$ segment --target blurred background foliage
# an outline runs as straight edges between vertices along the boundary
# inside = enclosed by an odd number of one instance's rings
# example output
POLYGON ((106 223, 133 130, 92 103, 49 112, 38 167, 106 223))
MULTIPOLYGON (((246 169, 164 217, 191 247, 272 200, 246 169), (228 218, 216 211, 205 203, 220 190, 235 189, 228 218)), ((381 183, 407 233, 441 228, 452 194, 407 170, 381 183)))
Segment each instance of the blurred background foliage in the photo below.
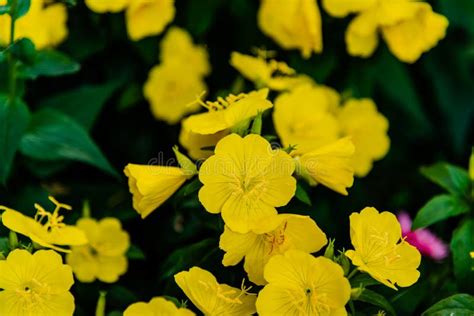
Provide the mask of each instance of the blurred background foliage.
MULTIPOLYGON (((31 213, 35 202, 47 204, 48 193, 75 207, 71 221, 79 218, 83 200, 89 200, 93 217, 113 216, 122 220, 135 245, 129 253, 132 259, 127 274, 115 285, 75 283, 77 315, 90 315, 94 309, 99 290, 108 290, 108 311, 120 311, 136 300, 149 300, 152 296, 167 295, 184 298, 171 277, 177 272, 195 265, 210 269, 222 281, 237 286, 244 275, 241 266, 225 268, 220 264, 223 254, 218 248, 218 239, 223 227, 218 217, 203 211, 195 194, 197 187, 193 182, 184 187, 169 201, 145 220, 141 220, 131 206, 131 198, 122 169, 129 162, 144 164, 163 153, 164 160, 173 157, 171 147, 178 142, 179 127, 154 120, 141 92, 149 70, 158 62, 160 36, 133 42, 128 39, 122 14, 97 15, 87 9, 81 0, 78 5, 69 9, 69 38, 57 49, 69 56, 62 65, 71 75, 54 78, 54 73, 27 81, 18 90, 27 92, 23 97, 34 116, 26 135, 22 140, 6 185, 0 188, 0 203, 31 213), (63 146, 52 145, 51 137, 63 146)), ((430 1, 435 11, 447 16, 450 22, 446 38, 413 65, 401 63, 382 44, 372 58, 364 60, 349 56, 345 50, 344 35, 349 19, 334 19, 322 10, 323 20, 324 52, 305 61, 297 51, 283 51, 259 31, 256 16, 259 0, 176 0, 177 16, 172 24, 188 29, 197 43, 205 44, 210 54, 212 73, 207 80, 211 97, 226 93, 240 76, 228 63, 231 51, 250 53, 255 46, 278 51, 278 59, 286 61, 298 71, 309 75, 317 81, 335 88, 345 96, 374 98, 380 112, 390 120, 391 151, 366 178, 357 179, 347 198, 321 187, 311 189, 301 184, 310 195, 300 194, 299 199, 282 210, 311 215, 330 238, 336 238, 337 248, 349 247, 349 214, 366 206, 394 212, 405 210, 414 215, 439 189, 424 178, 419 171, 419 167, 443 160, 466 167, 474 137, 474 2, 470 0, 444 0, 430 1)), ((416 285, 397 292, 380 287, 380 291, 389 297, 400 315, 418 314, 437 301, 458 291, 448 259, 442 262, 423 260, 422 277, 416 285)), ((446 241, 450 240, 453 226, 447 221, 432 228, 446 241)), ((6 66, 4 61, 0 66, 0 91, 6 91, 6 66)), ((269 117, 264 124, 265 135, 273 131, 269 117)), ((28 78, 35 78, 35 73, 31 69, 28 78)), ((253 89, 248 82, 245 90, 253 89)))

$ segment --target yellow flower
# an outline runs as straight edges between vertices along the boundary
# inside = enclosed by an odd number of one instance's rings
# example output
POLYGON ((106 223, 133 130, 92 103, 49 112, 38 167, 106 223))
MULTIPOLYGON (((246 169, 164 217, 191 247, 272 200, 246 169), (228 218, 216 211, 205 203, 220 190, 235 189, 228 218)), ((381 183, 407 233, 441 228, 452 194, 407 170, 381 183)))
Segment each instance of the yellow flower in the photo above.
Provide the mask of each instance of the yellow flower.
POLYGON ((80 229, 85 233, 89 241, 88 245, 72 247, 71 251, 66 258, 67 263, 71 266, 77 279, 82 282, 93 282, 96 278, 103 282, 112 283, 117 281, 119 277, 125 273, 127 269, 127 259, 125 255, 130 245, 129 236, 127 232, 122 229, 120 221, 114 218, 105 218, 99 221, 91 218, 80 218, 76 225, 80 229))
POLYGON ((344 104, 339 113, 338 118, 343 136, 350 136, 355 148, 355 152, 353 158, 353 165, 355 174, 360 177, 366 176, 372 168, 373 161, 383 158, 387 153, 390 147, 390 140, 387 134, 388 126, 388 120, 382 114, 378 112, 375 103, 369 99, 350 99, 344 104))
POLYGON ((210 157, 203 163, 199 172, 199 179, 204 185, 199 192, 199 199, 207 211, 211 213, 222 213, 222 217, 226 225, 235 232, 246 233, 252 230, 258 230, 262 219, 277 214, 275 207, 286 205, 294 195, 296 188, 296 180, 291 176, 294 171, 294 162, 288 154, 281 150, 272 150, 271 146, 262 136, 251 134, 243 138, 236 134, 231 134, 220 140, 215 149, 215 155, 210 157))
POLYGON ((293 315, 297 316, 312 315, 347 315, 344 306, 349 301, 351 289, 349 282, 344 276, 343 270, 339 265, 324 257, 316 257, 298 250, 289 250, 285 254, 272 257, 266 266, 264 272, 264 276, 268 283, 260 292, 256 304, 258 314, 263 316, 268 315, 293 315))
POLYGON ((374 207, 366 207, 359 213, 353 213, 350 217, 350 230, 351 242, 355 249, 346 251, 346 255, 358 269, 369 274, 375 279, 387 286, 396 289, 395 284, 401 287, 406 287, 415 283, 421 274, 417 270, 421 260, 421 256, 418 250, 403 240, 400 225, 395 215, 388 212, 379 213, 374 207))
POLYGON ((255 304, 256 296, 248 293, 242 284, 242 289, 238 289, 225 284, 219 284, 214 276, 209 272, 198 267, 194 267, 187 271, 180 272, 174 276, 175 280, 178 285, 195 306, 206 316, 216 316, 221 315, 236 316, 253 315, 255 312, 255 304))
POLYGON ((473 147, 469 161, 469 165, 468 170, 471 181, 474 181, 474 149, 473 147))
POLYGON ((144 218, 161 205, 177 191, 187 179, 192 176, 182 168, 165 166, 140 165, 134 164, 128 164, 123 171, 128 178, 129 189, 133 196, 133 208, 144 218))
POLYGON ((349 25, 346 34, 347 51, 353 56, 370 57, 378 46, 378 32, 381 31, 390 51, 400 60, 408 63, 412 63, 418 60, 422 53, 429 51, 445 36, 449 22, 444 16, 434 13, 428 3, 406 0, 393 1, 389 0, 362 0, 358 1, 324 0, 323 5, 328 13, 337 17, 344 17, 352 12, 358 14, 349 25))
POLYGON ((134 303, 127 308, 124 312, 123 316, 191 316, 196 315, 188 309, 184 308, 179 308, 173 303, 169 301, 162 297, 155 297, 147 303, 143 302, 134 303))
POLYGON ((176 27, 171 27, 166 34, 161 42, 161 46, 160 59, 162 63, 186 63, 186 72, 181 74, 186 77, 190 73, 194 73, 203 76, 207 76, 210 72, 211 68, 207 51, 205 47, 203 46, 194 45, 192 38, 186 30, 176 27))
POLYGON ((352 158, 354 154, 355 148, 349 137, 347 137, 337 141, 306 153, 301 156, 296 158, 297 163, 296 168, 297 173, 306 179, 311 185, 315 185, 319 183, 343 195, 348 195, 347 189, 353 185, 353 180, 354 171, 352 165, 352 158))
POLYGON ((85 3, 89 9, 97 13, 114 12, 119 12, 124 10, 128 5, 130 1, 131 0, 85 0, 85 3))
POLYGON ((279 91, 286 90, 290 90, 300 85, 312 82, 311 78, 304 75, 297 75, 294 69, 290 68, 286 63, 272 59, 269 59, 270 52, 260 51, 256 57, 250 55, 246 55, 236 52, 232 52, 230 62, 233 67, 241 73, 241 75, 254 83, 256 87, 267 87, 273 90, 279 91))
POLYGON ((206 147, 215 146, 220 139, 234 130, 238 130, 247 127, 251 120, 259 113, 273 107, 273 104, 267 100, 268 93, 268 89, 262 89, 257 91, 253 91, 248 94, 243 93, 236 96, 231 94, 224 99, 219 97, 217 101, 213 102, 208 101, 204 103, 200 100, 200 104, 209 110, 208 112, 193 115, 183 120, 180 138, 180 142, 188 151, 191 156, 196 159, 208 157, 209 153, 201 150, 202 147, 206 147))
POLYGON ((70 226, 63 223, 64 216, 59 214, 60 209, 72 210, 72 208, 68 205, 60 203, 50 196, 49 199, 56 207, 52 213, 47 211, 39 205, 35 204, 37 211, 34 219, 26 216, 15 210, 0 206, 0 210, 4 210, 1 218, 3 223, 8 229, 28 237, 35 243, 43 247, 50 248, 58 251, 69 252, 69 250, 57 246, 73 246, 86 244, 88 241, 85 234, 79 229, 73 226, 70 226))
MULTIPOLYGON (((32 40, 37 49, 42 49, 56 46, 65 40, 68 34, 67 25, 67 10, 65 4, 55 3, 50 3, 44 0, 33 0, 31 4, 30 8, 27 14, 21 17, 16 21, 15 28, 15 39, 26 37, 32 40)), ((10 17, 7 13, 0 16, 0 43, 4 45, 8 44, 10 29, 10 17)), ((0 0, 0 5, 5 5, 7 0, 0 0)))
POLYGON ((321 18, 318 6, 316 0, 294 0, 290 1, 284 0, 262 0, 258 15, 258 24, 263 33, 271 37, 281 46, 286 49, 299 49, 304 58, 309 58, 313 52, 318 53, 322 52, 323 46, 322 39, 321 18))
POLYGON ((8 256, 6 260, 0 260, 0 289, 4 289, 0 293, 0 315, 9 316, 28 316, 73 315, 74 309, 74 298, 69 291, 74 282, 72 272, 70 267, 63 264, 61 256, 52 250, 40 250, 32 254, 25 250, 14 249, 8 256))
POLYGON ((169 23, 174 19, 175 13, 174 0, 131 0, 126 11, 126 23, 129 36, 132 40, 137 41, 145 37, 160 34, 169 23))
POLYGON ((193 72, 188 73, 189 65, 186 63, 163 63, 152 68, 144 87, 144 95, 150 104, 151 111, 155 118, 163 120, 170 124, 175 124, 179 122, 183 116, 189 113, 195 112, 201 107, 196 101, 196 96, 206 90, 206 84, 201 76, 193 72))
POLYGON ((236 265, 245 257, 244 269, 248 274, 249 280, 256 284, 261 285, 266 284, 263 274, 264 268, 270 258, 276 255, 282 254, 291 249, 296 249, 301 250, 307 253, 312 253, 321 249, 327 242, 326 236, 317 225, 310 217, 290 214, 280 214, 264 220, 258 233, 252 232, 242 234, 234 232, 226 226, 223 233, 220 238, 220 248, 226 252, 222 262, 224 266, 236 265))
POLYGON ((332 89, 324 86, 308 85, 303 85, 297 87, 291 91, 278 96, 275 101, 275 109, 273 113, 273 120, 276 131, 284 146, 296 145, 296 149, 292 154, 301 154, 332 142, 339 138, 339 127, 338 122, 333 113, 338 106, 339 102, 339 95, 332 89))

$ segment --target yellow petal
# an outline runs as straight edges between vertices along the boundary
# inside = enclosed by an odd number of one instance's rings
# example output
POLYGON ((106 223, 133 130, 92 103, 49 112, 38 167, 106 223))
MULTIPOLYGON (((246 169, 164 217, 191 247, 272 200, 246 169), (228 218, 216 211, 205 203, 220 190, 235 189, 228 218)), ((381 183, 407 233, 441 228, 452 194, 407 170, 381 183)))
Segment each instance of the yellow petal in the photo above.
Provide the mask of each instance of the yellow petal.
POLYGON ((378 0, 360 0, 356 1, 352 0, 323 0, 322 4, 325 10, 331 15, 337 17, 344 17, 351 13, 355 13, 359 12, 364 11, 376 5, 378 0))
POLYGON ((129 36, 132 40, 137 41, 145 37, 160 34, 169 23, 174 19, 175 13, 174 0, 131 0, 126 12, 126 23, 129 36))
POLYGON ((85 3, 89 9, 97 13, 113 12, 117 12, 121 11, 125 9, 129 2, 129 0, 85 0, 85 3))
POLYGON ((372 55, 378 45, 378 36, 377 32, 378 26, 376 11, 370 10, 360 14, 352 20, 348 27, 345 35, 345 39, 348 53, 353 56, 357 56, 366 58, 372 55))

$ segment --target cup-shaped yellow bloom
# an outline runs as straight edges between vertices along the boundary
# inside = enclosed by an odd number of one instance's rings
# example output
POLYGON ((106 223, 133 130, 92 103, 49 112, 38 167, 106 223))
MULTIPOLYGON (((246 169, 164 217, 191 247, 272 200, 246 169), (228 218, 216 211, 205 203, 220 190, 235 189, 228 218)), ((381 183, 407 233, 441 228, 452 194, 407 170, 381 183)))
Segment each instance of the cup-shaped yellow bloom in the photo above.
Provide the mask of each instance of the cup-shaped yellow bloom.
POLYGON ((396 1, 388 0, 362 0, 356 1, 342 0, 324 0, 323 5, 326 11, 335 17, 343 17, 350 13, 358 14, 350 23, 346 32, 346 42, 348 53, 354 56, 370 57, 378 46, 379 31, 381 31, 390 51, 400 60, 408 63, 412 63, 418 60, 422 53, 429 51, 445 36, 449 22, 444 16, 434 13, 430 5, 424 2, 405 0, 396 1))
POLYGON ((63 264, 61 256, 52 250, 40 250, 32 254, 25 250, 16 249, 9 254, 6 260, 0 260, 0 289, 4 290, 0 292, 0 315, 9 316, 26 316, 73 315, 74 309, 74 298, 69 291, 74 282, 71 268, 67 265, 63 264))
MULTIPOLYGON (((15 39, 27 37, 34 43, 37 49, 42 49, 56 46, 65 40, 68 33, 67 24, 67 10, 65 5, 60 3, 50 3, 44 0, 36 0, 32 1, 28 12, 17 20, 15 26, 15 39)), ((8 44, 10 29, 10 17, 7 13, 0 16, 0 43, 4 45, 8 44)), ((7 0, 0 0, 0 5, 5 5, 7 0)))
POLYGON ((162 297, 155 297, 148 302, 149 303, 141 302, 135 303, 129 306, 124 312, 123 316, 194 316, 195 314, 191 310, 184 308, 178 308, 173 302, 169 301, 162 297))
POLYGON ((292 177, 295 167, 294 162, 288 154, 281 150, 272 150, 270 143, 259 135, 251 134, 243 138, 236 134, 231 134, 220 140, 215 149, 215 154, 209 158, 203 163, 199 172, 199 179, 204 185, 199 192, 199 199, 207 211, 211 213, 222 213, 222 217, 226 225, 233 231, 239 233, 247 233, 251 231, 258 231, 262 220, 277 213, 275 207, 286 205, 294 195, 296 188, 296 180, 292 177))
POLYGON ((296 145, 296 150, 291 154, 301 154, 332 142, 339 138, 339 125, 337 120, 333 113, 337 109, 339 102, 339 95, 332 89, 324 86, 308 85, 301 85, 289 92, 282 94, 276 98, 273 119, 276 131, 284 146, 296 145))
POLYGON ((286 49, 299 49, 304 58, 309 58, 313 52, 318 53, 322 52, 323 47, 322 38, 322 29, 320 12, 316 0, 294 0, 290 1, 284 0, 262 0, 258 15, 258 23, 262 32, 274 39, 279 45, 286 49))
POLYGON ((297 164, 297 173, 306 179, 311 185, 315 185, 319 183, 343 195, 348 195, 347 189, 353 185, 354 178, 354 170, 352 164, 352 160, 355 150, 354 145, 349 137, 347 137, 337 141, 306 153, 296 158, 297 164))
POLYGON ((299 316, 310 315, 348 315, 343 306, 349 301, 351 289, 349 282, 344 276, 343 270, 339 265, 324 257, 316 257, 298 250, 289 250, 285 254, 272 257, 266 266, 264 272, 264 277, 268 283, 260 292, 256 304, 258 314, 263 316, 270 315, 295 315, 299 316))
POLYGON ((240 289, 232 287, 226 284, 219 284, 214 276, 209 272, 198 267, 193 267, 188 271, 184 271, 179 273, 174 276, 176 282, 193 304, 206 316, 216 316, 220 315, 237 316, 253 315, 256 311, 255 306, 256 295, 249 294, 245 288, 240 289))
POLYGON ((186 76, 191 72, 203 76, 205 76, 209 74, 211 70, 208 53, 205 47, 193 44, 192 36, 185 30, 174 26, 168 30, 161 43, 160 59, 162 63, 182 63, 186 64, 186 73, 182 73, 181 75, 186 76))
POLYGON ((346 255, 358 269, 369 274, 375 279, 389 287, 396 289, 395 285, 402 287, 406 287, 415 283, 421 275, 417 269, 420 264, 421 256, 418 250, 403 240, 400 225, 395 215, 388 212, 379 213, 374 207, 366 207, 359 213, 352 213, 350 217, 350 230, 351 242, 355 249, 346 251, 346 255))
POLYGON ((326 236, 313 220, 310 217, 290 214, 281 214, 268 218, 261 222, 261 229, 258 233, 252 232, 242 234, 234 232, 226 226, 220 238, 220 248, 226 252, 222 262, 224 266, 229 266, 238 264, 245 257, 244 269, 248 274, 249 280, 256 284, 261 285, 267 284, 264 278, 264 268, 270 258, 276 255, 282 254, 291 249, 297 249, 308 253, 312 253, 320 250, 327 242, 326 236))
POLYGON ((305 84, 312 83, 312 79, 310 77, 303 75, 297 75, 295 70, 288 66, 286 63, 272 59, 268 59, 267 56, 263 56, 263 53, 258 56, 247 55, 236 52, 232 52, 231 56, 230 63, 235 69, 239 71, 242 76, 254 83, 257 88, 266 87, 277 91, 290 90, 300 85, 305 84))
POLYGON ((174 19, 175 13, 174 0, 130 0, 130 2, 126 12, 126 23, 129 36, 132 40, 137 41, 145 37, 156 35, 160 34, 169 23, 174 19))
POLYGON ((55 205, 55 210, 52 212, 48 212, 38 204, 34 204, 37 212, 34 218, 30 218, 15 210, 0 206, 0 210, 4 210, 1 217, 2 223, 10 230, 28 237, 35 243, 43 247, 50 248, 58 251, 69 252, 69 250, 57 246, 73 246, 86 244, 88 241, 86 235, 79 229, 73 226, 70 226, 63 223, 64 216, 60 215, 59 212, 62 209, 71 210, 71 206, 57 202, 53 197, 48 197, 55 205))
POLYGON ((417 3, 417 7, 414 15, 410 18, 396 24, 382 27, 382 34, 391 52, 400 60, 408 63, 412 63, 416 61, 420 58, 421 54, 430 50, 437 45, 438 42, 445 37, 447 28, 449 23, 447 19, 442 15, 433 12, 431 6, 426 3, 417 3))
POLYGON ((387 134, 389 124, 387 119, 380 113, 377 110, 375 103, 370 99, 349 99, 342 107, 338 116, 342 135, 346 136, 350 136, 355 148, 355 152, 353 158, 353 166, 355 174, 360 177, 366 176, 372 168, 373 162, 382 158, 387 154, 390 147, 390 140, 387 134))
POLYGON ((207 150, 202 150, 202 148, 215 146, 220 139, 235 130, 243 126, 248 126, 251 120, 259 113, 273 107, 273 105, 267 98, 269 91, 268 89, 262 89, 257 91, 253 91, 248 94, 230 95, 225 98, 219 98, 214 102, 207 101, 206 103, 202 102, 202 106, 206 107, 210 111, 193 115, 183 120, 180 138, 180 142, 183 147, 187 149, 190 156, 195 159, 206 158, 212 153, 207 150))
POLYGON ((88 8, 93 11, 97 13, 100 13, 113 12, 113 13, 122 11, 127 7, 130 2, 130 0, 85 0, 85 3, 88 8))
POLYGON ((201 106, 195 102, 197 96, 206 90, 206 84, 202 76, 194 72, 189 72, 190 65, 184 63, 163 63, 152 68, 143 89, 145 97, 150 104, 151 111, 155 118, 163 120, 170 124, 177 124, 183 116, 189 113, 196 112, 201 106))
POLYGON ((123 171, 128 178, 129 189, 133 196, 133 208, 144 218, 161 205, 177 191, 190 176, 184 169, 176 167, 146 165, 128 164, 123 171))
POLYGON ((71 247, 71 251, 66 258, 67 262, 72 268, 77 279, 82 282, 92 282, 97 279, 103 282, 110 283, 116 282, 120 276, 126 272, 128 264, 126 256, 126 252, 130 246, 130 242, 128 233, 122 229, 120 221, 114 218, 105 218, 99 221, 91 218, 80 218, 76 225, 80 229, 85 233, 89 241, 88 245, 71 247))

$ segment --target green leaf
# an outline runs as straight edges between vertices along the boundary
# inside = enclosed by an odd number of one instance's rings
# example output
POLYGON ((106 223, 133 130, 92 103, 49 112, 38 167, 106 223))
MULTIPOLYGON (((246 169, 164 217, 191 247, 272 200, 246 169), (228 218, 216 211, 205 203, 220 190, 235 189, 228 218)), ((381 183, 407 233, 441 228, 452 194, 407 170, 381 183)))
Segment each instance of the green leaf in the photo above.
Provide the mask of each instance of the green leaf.
POLYGON ((427 202, 419 211, 416 216, 414 220, 412 229, 416 229, 429 226, 437 222, 447 219, 447 218, 457 216, 461 214, 467 213, 469 210, 469 205, 463 200, 455 196, 446 194, 436 196, 427 202))
POLYGON ((459 288, 473 293, 474 276, 474 272, 472 269, 474 260, 470 256, 470 252, 474 250, 474 219, 470 219, 461 224, 453 233, 453 236, 450 244, 450 248, 452 253, 454 269, 454 273, 459 288))
POLYGON ((374 279, 369 275, 366 273, 360 273, 350 279, 350 283, 352 288, 372 286, 373 285, 380 285, 380 282, 374 279))
POLYGON ((390 302, 383 296, 371 290, 365 289, 364 289, 361 294, 356 300, 371 304, 375 306, 377 306, 384 309, 387 313, 392 315, 396 315, 395 311, 390 302))
POLYGON ((219 8, 224 2, 221 0, 188 0, 187 17, 187 29, 191 31, 195 36, 200 36, 206 33, 214 21, 214 19, 217 15, 216 13, 219 8))
POLYGON ((428 309, 422 313, 422 316, 453 316, 451 315, 460 316, 470 316, 474 314, 474 296, 467 294, 457 294, 441 300, 433 305, 428 309))
POLYGON ((8 2, 7 2, 10 7, 10 16, 11 16, 15 19, 17 19, 25 15, 28 11, 30 7, 31 1, 32 0, 8 0, 8 2))
POLYGON ((113 303, 120 303, 120 305, 124 305, 125 306, 129 305, 138 301, 138 298, 133 292, 126 288, 120 285, 114 284, 116 285, 112 285, 110 289, 107 293, 107 301, 113 303))
POLYGON ((421 168, 421 173, 427 178, 445 189, 449 192, 456 195, 465 196, 469 193, 470 182, 469 177, 467 171, 463 169, 456 166, 445 163, 438 163, 431 166, 421 168))
POLYGON ((202 186, 202 184, 197 177, 190 182, 183 186, 179 191, 177 195, 179 197, 186 197, 198 191, 202 186))
POLYGON ((216 247, 214 239, 209 238, 182 248, 178 249, 171 253, 168 257, 164 262, 161 268, 160 277, 163 280, 173 276, 177 273, 184 270, 191 268, 193 266, 199 266, 199 263, 204 261, 207 253, 208 254, 216 247))
POLYGON ((10 6, 8 5, 1 5, 0 8, 0 15, 6 14, 10 12, 10 6))
POLYGON ((457 0, 449 1, 439 0, 438 3, 440 13, 446 16, 450 22, 450 25, 463 28, 467 30, 470 34, 474 34, 474 1, 470 0, 457 0))
POLYGON ((60 93, 44 100, 39 105, 40 108, 52 108, 65 114, 72 118, 86 129, 90 131, 98 115, 108 100, 120 86, 121 82, 113 81, 102 85, 84 85, 78 88, 60 93))
POLYGON ((10 45, 0 52, 0 61, 5 61, 10 53, 17 59, 27 64, 33 63, 36 57, 36 52, 34 43, 30 39, 26 38, 21 38, 10 45))
POLYGON ((103 154, 88 134, 86 130, 72 119, 65 115, 57 111, 50 109, 44 109, 35 113, 31 123, 26 133, 23 137, 20 144, 20 150, 25 155, 40 160, 52 161, 59 160, 71 160, 83 162, 94 166, 118 178, 117 173, 106 159, 103 154))
POLYGON ((298 183, 296 188, 295 197, 300 201, 309 206, 313 205, 312 204, 309 194, 306 191, 302 186, 300 183, 298 183))
POLYGON ((37 53, 34 61, 31 65, 21 64, 18 68, 18 77, 25 79, 35 79, 41 76, 58 76, 75 73, 80 70, 80 65, 76 62, 66 55, 57 51, 51 50, 42 50, 37 53))
POLYGON ((7 237, 4 237, 0 238, 0 261, 3 255, 3 257, 6 257, 7 255, 10 251, 10 247, 9 238, 7 237))
POLYGON ((135 245, 131 245, 127 252, 127 257, 132 260, 145 260, 145 258, 146 258, 144 253, 139 247, 135 245))
POLYGON ((18 99, 12 105, 6 95, 0 95, 0 155, 1 159, 0 164, 0 183, 5 184, 12 167, 13 161, 21 139, 28 126, 31 116, 27 105, 18 99))

